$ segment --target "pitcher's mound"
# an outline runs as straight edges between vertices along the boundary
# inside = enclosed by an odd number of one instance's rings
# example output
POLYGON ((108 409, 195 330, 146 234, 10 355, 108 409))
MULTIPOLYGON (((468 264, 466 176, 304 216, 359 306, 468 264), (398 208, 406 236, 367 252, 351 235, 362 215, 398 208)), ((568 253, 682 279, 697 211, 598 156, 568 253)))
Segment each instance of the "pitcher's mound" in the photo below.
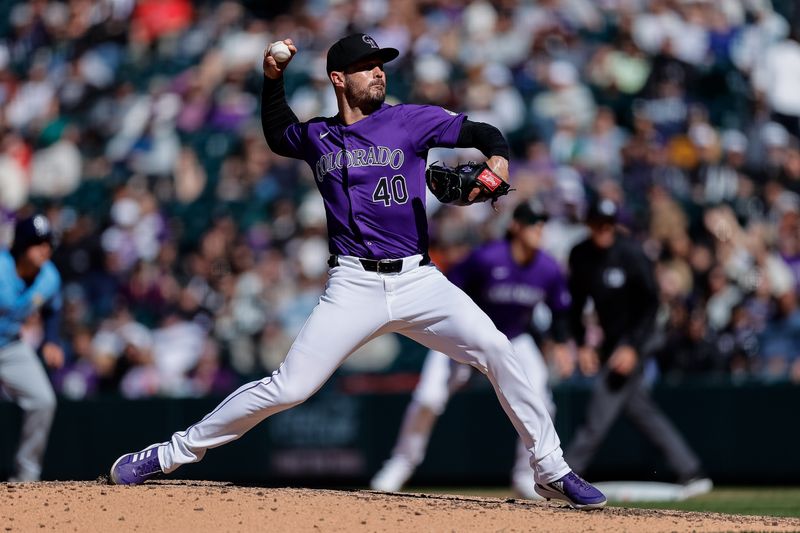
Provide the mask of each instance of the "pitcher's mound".
POLYGON ((188 532, 195 533, 227 531, 324 532, 519 531, 573 532, 578 531, 787 531, 800 531, 800 519, 612 508, 588 512, 575 511, 553 502, 490 498, 415 494, 389 494, 380 492, 243 487, 225 483, 178 481, 160 481, 134 487, 109 486, 99 482, 57 482, 0 484, 0 522, 7 531, 77 531, 81 532, 144 531, 188 532))

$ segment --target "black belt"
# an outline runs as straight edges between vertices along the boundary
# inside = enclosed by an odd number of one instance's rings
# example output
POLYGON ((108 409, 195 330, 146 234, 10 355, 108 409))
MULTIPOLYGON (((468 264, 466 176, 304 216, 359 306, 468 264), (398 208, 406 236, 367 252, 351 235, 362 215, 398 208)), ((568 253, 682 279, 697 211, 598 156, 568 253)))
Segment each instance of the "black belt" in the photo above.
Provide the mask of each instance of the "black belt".
MULTIPOLYGON (((403 265, 403 259, 385 259, 379 260, 364 258, 357 258, 365 270, 380 273, 398 273, 402 271, 403 265)), ((339 265, 338 255, 333 254, 329 257, 328 266, 332 268, 339 265)), ((424 253, 419 263, 419 266, 426 265, 431 262, 429 255, 424 253)))

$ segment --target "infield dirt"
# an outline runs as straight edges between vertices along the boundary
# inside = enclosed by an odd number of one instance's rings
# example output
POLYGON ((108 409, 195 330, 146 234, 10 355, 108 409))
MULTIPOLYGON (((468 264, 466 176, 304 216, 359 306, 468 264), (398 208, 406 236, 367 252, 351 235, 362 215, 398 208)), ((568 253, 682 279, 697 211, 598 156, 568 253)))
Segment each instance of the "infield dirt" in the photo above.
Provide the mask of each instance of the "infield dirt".
POLYGON ((246 487, 214 482, 170 481, 153 482, 137 487, 110 486, 99 480, 95 482, 56 482, 0 484, 0 532, 56 531, 99 532, 119 531, 193 533, 241 531, 298 532, 480 532, 501 531, 592 532, 747 531, 800 531, 800 519, 616 508, 587 512, 575 511, 556 503, 510 499, 414 494, 392 494, 368 491, 349 491, 309 489, 246 487))

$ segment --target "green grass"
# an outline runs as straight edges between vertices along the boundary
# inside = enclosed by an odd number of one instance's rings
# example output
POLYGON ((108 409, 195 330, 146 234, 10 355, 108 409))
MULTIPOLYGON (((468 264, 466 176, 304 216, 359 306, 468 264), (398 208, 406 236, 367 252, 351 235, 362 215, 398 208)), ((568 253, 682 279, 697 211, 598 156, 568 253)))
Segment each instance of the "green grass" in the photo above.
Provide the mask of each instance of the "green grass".
MULTIPOLYGON (((719 487, 708 494, 683 501, 665 502, 609 502, 610 506, 649 509, 665 509, 733 514, 785 517, 800 517, 800 487, 719 487)), ((413 488, 408 492, 419 492, 433 494, 452 494, 502 498, 515 498, 514 492, 507 488, 480 487, 476 488, 452 487, 454 488, 413 488)))
POLYGON ((800 517, 800 488, 794 487, 724 487, 715 489, 711 493, 683 501, 669 502, 612 502, 613 506, 653 509, 669 509, 690 511, 716 512, 728 514, 760 515, 782 517, 800 517))

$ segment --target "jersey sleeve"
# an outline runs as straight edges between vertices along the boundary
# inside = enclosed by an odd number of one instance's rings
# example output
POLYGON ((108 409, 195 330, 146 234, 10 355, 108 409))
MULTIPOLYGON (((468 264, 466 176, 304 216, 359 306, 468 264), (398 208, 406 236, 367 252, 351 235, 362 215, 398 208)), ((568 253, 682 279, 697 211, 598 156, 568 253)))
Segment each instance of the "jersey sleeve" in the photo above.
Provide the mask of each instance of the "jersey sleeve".
POLYGON ((304 159, 303 147, 307 145, 308 133, 308 127, 307 123, 295 123, 288 126, 284 134, 281 142, 279 155, 299 159, 304 159))
POLYGON ((0 255, 0 315, 4 315, 12 313, 15 307, 16 301, 15 291, 12 284, 13 266, 13 262, 0 255))
POLYGON ((8 316, 15 320, 22 321, 45 304, 53 305, 60 308, 61 304, 60 293, 61 280, 57 270, 53 264, 48 262, 44 266, 30 287, 21 294, 16 294, 11 284, 11 273, 0 277, 0 313, 8 316))
POLYGON ((62 306, 61 287, 61 277, 57 269, 53 263, 48 261, 44 265, 40 274, 42 280, 39 285, 39 289, 46 298, 45 305, 50 309, 54 311, 60 311, 62 306))
POLYGON ((438 106, 420 105, 413 105, 409 104, 403 106, 402 118, 404 127, 410 134, 414 151, 419 154, 423 154, 433 147, 442 147, 453 148, 457 143, 462 124, 466 118, 466 115, 450 111, 438 106))

